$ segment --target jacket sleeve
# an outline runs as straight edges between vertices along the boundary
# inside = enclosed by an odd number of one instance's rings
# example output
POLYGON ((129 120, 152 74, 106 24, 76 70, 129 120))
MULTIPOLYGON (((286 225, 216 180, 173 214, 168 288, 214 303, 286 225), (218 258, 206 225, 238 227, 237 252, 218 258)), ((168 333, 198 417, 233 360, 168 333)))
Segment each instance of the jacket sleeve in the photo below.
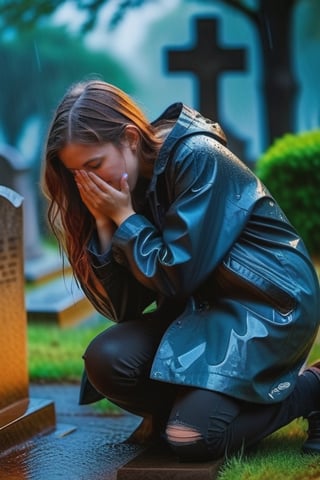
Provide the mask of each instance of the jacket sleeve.
POLYGON ((108 294, 110 300, 117 318, 110 318, 118 322, 135 319, 142 315, 143 311, 155 300, 155 293, 139 282, 128 269, 114 260, 111 249, 103 254, 98 254, 95 247, 95 242, 93 238, 88 247, 92 262, 92 266, 95 274, 108 294))
MULTIPOLYGON (((194 137, 179 145, 164 174, 166 188, 169 195, 168 206, 162 216, 162 225, 159 229, 142 215, 132 215, 118 228, 114 236, 113 249, 114 258, 121 264, 130 268, 136 278, 147 287, 167 296, 180 296, 185 297, 194 292, 219 263, 241 230, 246 216, 241 209, 235 209, 229 201, 230 183, 235 182, 219 149, 217 142, 211 139, 202 137, 194 137), (232 220, 228 224, 228 217, 232 220)), ((233 185, 233 195, 237 195, 238 185, 233 185)))

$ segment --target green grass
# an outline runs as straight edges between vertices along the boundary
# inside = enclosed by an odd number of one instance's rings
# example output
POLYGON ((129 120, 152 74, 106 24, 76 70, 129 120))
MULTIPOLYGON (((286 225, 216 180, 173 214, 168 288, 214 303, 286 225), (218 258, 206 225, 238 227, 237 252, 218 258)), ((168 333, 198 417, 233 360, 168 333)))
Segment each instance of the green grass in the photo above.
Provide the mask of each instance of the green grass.
MULTIPOLYGON (((28 357, 29 377, 31 382, 38 383, 73 383, 80 384, 83 368, 83 361, 82 356, 86 348, 92 339, 102 331, 112 324, 105 319, 97 315, 95 322, 66 328, 62 328, 54 324, 49 324, 28 323, 28 357)), ((109 415, 115 415, 122 412, 119 408, 107 400, 103 399, 92 406, 99 413, 109 415)))
POLYGON ((313 480, 320 479, 320 465, 319 456, 315 455, 306 455, 301 452, 301 446, 305 439, 307 425, 305 420, 298 419, 267 438, 261 442, 253 453, 242 455, 238 454, 226 460, 220 470, 218 480, 313 480))
POLYGON ((86 348, 92 339, 99 333, 110 325, 105 319, 75 327, 61 328, 54 324, 40 324, 34 323, 28 324, 28 350, 29 356, 28 360, 30 381, 35 382, 80 382, 81 376, 83 369, 83 361, 82 356, 86 348))

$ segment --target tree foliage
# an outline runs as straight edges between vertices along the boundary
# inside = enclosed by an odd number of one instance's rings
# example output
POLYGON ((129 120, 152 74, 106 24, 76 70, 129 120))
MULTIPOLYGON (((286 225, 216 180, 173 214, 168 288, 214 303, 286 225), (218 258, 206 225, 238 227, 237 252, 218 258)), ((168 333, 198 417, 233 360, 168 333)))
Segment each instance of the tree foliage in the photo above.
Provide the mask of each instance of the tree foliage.
MULTIPOLYGON (((0 7, 1 22, 0 27, 2 31, 8 28, 29 28, 34 26, 38 21, 51 15, 67 1, 65 0, 33 0, 32 4, 29 0, 17 0, 13 3, 12 0, 2 0, 0 7)), ((116 3, 112 0, 78 0, 74 2, 78 9, 87 13, 87 17, 83 24, 84 32, 94 28, 99 14, 102 7, 112 3, 115 5, 114 12, 110 19, 109 27, 113 28, 121 21, 129 10, 133 8, 138 8, 148 3, 153 3, 157 0, 116 0, 116 3)), ((268 10, 268 5, 274 5, 273 9, 280 14, 294 4, 297 0, 262 0, 257 0, 254 2, 246 0, 220 0, 221 2, 234 8, 242 13, 258 27, 263 21, 263 12, 268 10)), ((217 0, 202 0, 202 3, 206 3, 210 4, 217 3, 217 0)), ((184 0, 191 2, 196 0, 184 0)))
POLYGON ((32 117, 38 117, 45 127, 57 103, 71 83, 85 79, 89 76, 102 78, 127 90, 132 90, 132 86, 122 67, 109 55, 103 52, 95 52, 87 49, 79 35, 69 36, 64 27, 54 28, 35 28, 31 31, 21 33, 9 40, 3 40, 0 44, 0 67, 2 74, 0 78, 0 87, 2 94, 0 98, 0 122, 7 144, 16 145, 23 125, 32 117))
MULTIPOLYGON (((60 7, 67 2, 64 0, 34 0, 31 2, 28 0, 2 0, 0 7, 0 31, 4 32, 10 29, 28 29, 33 28, 36 23, 50 16, 60 7)), ((78 0, 74 2, 78 9, 87 13, 87 17, 83 24, 83 31, 88 31, 93 29, 96 24, 97 19, 101 9, 108 4, 115 3, 111 0, 78 0)), ((156 0, 117 0, 114 13, 111 17, 109 27, 113 28, 121 21, 129 9, 137 8, 147 3, 153 2, 156 0)))

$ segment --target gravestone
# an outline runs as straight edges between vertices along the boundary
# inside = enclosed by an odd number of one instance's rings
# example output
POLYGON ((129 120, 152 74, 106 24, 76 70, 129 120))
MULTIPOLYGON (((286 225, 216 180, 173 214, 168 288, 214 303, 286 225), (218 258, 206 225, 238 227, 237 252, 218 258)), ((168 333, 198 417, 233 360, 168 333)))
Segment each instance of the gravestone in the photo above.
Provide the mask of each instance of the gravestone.
POLYGON ((26 440, 37 434, 43 433, 51 430, 55 427, 55 411, 53 401, 29 398, 29 383, 27 361, 27 325, 24 298, 23 232, 23 214, 22 209, 23 197, 8 187, 0 186, 0 325, 0 452, 26 440))
POLYGON ((42 248, 40 242, 39 228, 36 211, 36 201, 30 178, 31 168, 17 149, 7 144, 0 144, 0 160, 1 184, 19 193, 24 199, 24 207, 23 211, 24 219, 24 256, 26 259, 38 257, 42 255, 42 248))
MULTIPOLYGON (((215 121, 219 121, 220 116, 219 95, 219 81, 221 76, 226 72, 241 71, 245 71, 246 65, 246 51, 242 48, 220 48, 218 36, 219 28, 219 23, 217 18, 196 18, 194 27, 195 35, 195 41, 191 49, 187 49, 181 48, 177 49, 167 48, 168 71, 173 72, 188 72, 192 73, 197 83, 198 103, 196 107, 206 117, 210 118, 215 121)), ((245 150, 246 143, 233 132, 229 131, 227 127, 223 124, 223 129, 227 136, 229 148, 235 152, 241 159, 245 159, 246 155, 245 150)))
POLYGON ((27 281, 33 282, 48 278, 55 275, 61 271, 61 260, 59 256, 55 251, 44 248, 41 241, 40 229, 38 219, 38 211, 35 190, 31 178, 31 166, 17 149, 7 144, 0 144, 0 162, 1 184, 13 190, 18 193, 24 198, 23 219, 23 235, 24 241, 23 245, 24 253, 24 275, 27 281))

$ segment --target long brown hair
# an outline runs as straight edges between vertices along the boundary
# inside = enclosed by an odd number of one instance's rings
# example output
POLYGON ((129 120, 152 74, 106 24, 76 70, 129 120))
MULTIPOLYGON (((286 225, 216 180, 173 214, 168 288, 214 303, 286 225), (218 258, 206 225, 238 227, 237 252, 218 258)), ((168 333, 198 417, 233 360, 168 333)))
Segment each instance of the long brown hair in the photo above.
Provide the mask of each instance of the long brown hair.
POLYGON ((93 271, 91 267, 87 251, 87 244, 95 228, 95 221, 81 199, 72 174, 66 169, 60 160, 59 153, 68 143, 99 144, 110 142, 120 146, 122 133, 128 124, 136 126, 139 133, 139 139, 137 150, 141 171, 150 169, 159 150, 160 142, 153 128, 137 105, 130 97, 117 87, 99 80, 92 80, 88 82, 76 84, 69 89, 57 108, 49 131, 45 151, 45 156, 42 174, 42 189, 49 202, 47 215, 49 224, 59 243, 60 249, 65 252, 72 268, 74 275, 97 310, 104 315, 116 320, 116 315, 109 298, 93 271))

